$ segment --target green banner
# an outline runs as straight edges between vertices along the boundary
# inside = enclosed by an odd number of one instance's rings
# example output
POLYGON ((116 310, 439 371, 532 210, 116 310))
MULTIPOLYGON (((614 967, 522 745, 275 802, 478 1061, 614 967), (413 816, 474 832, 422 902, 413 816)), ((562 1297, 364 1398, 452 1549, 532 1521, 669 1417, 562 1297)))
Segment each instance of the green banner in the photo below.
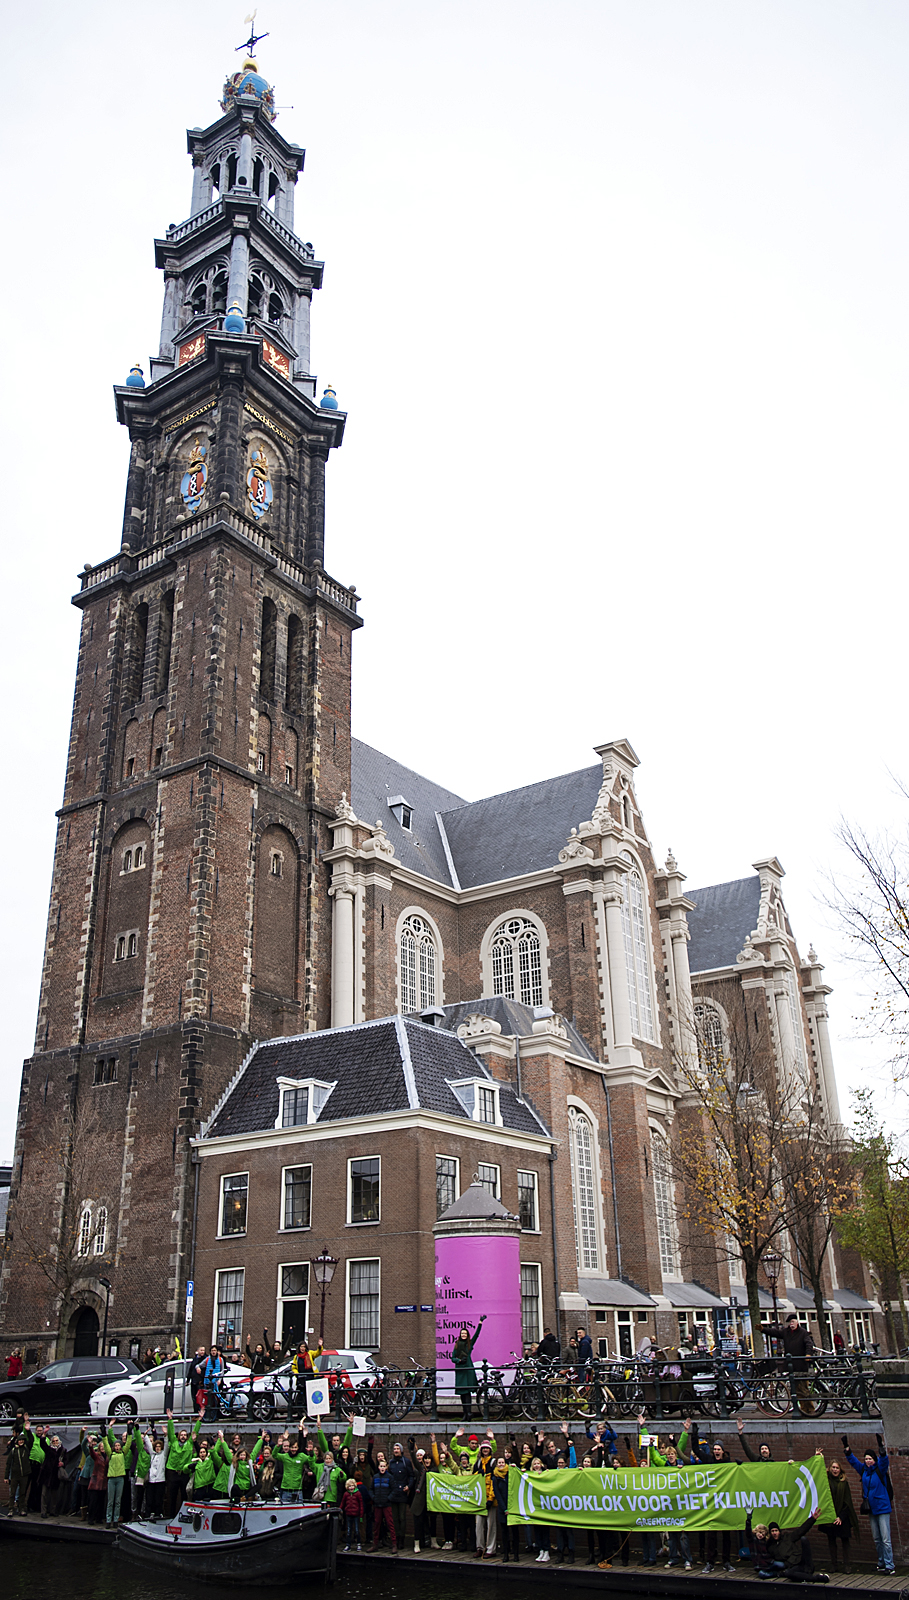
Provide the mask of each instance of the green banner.
POLYGON ((799 1526, 817 1509, 820 1523, 836 1520, 823 1458, 819 1456, 795 1463, 739 1463, 657 1468, 580 1469, 528 1472, 512 1467, 509 1473, 508 1522, 595 1529, 610 1527, 698 1531, 712 1529, 742 1530, 750 1509, 753 1525, 775 1521, 782 1527, 799 1526))
POLYGON ((478 1514, 486 1511, 486 1480, 483 1474, 458 1475, 430 1472, 427 1476, 427 1507, 430 1511, 478 1514))

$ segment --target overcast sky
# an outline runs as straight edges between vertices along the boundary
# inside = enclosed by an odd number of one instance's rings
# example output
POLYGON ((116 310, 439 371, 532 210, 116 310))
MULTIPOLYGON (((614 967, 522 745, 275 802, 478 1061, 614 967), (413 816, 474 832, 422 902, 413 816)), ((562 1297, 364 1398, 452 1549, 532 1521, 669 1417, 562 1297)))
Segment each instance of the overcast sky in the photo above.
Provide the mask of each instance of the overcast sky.
MULTIPOLYGON (((308 150, 296 202, 297 231, 326 261, 325 285, 313 304, 313 368, 349 412, 346 440, 329 467, 326 568, 361 591, 366 625, 354 644, 354 732, 470 799, 590 764, 594 744, 625 735, 641 757, 637 788, 658 860, 671 845, 692 887, 746 875, 757 857, 775 852, 788 872, 783 889, 803 953, 812 939, 825 963, 840 1083, 854 1083, 883 1053, 857 1036, 864 999, 839 932, 820 904, 826 874, 845 868, 834 834, 841 815, 872 828, 906 826, 893 776, 909 777, 906 724, 907 114, 908 7, 888 0, 481 0, 325 0, 319 5, 276 0, 260 9, 260 68, 276 86, 280 132, 308 150)), ((2 790, 5 1020, 0 1102, 0 1159, 11 1155, 21 1060, 32 1048, 55 826, 62 791, 77 642, 76 573, 117 551, 128 453, 110 390, 157 347, 162 291, 151 239, 188 215, 192 180, 183 130, 212 121, 243 30, 243 4, 37 4, 7 22, 5 411, 7 778, 2 790)))

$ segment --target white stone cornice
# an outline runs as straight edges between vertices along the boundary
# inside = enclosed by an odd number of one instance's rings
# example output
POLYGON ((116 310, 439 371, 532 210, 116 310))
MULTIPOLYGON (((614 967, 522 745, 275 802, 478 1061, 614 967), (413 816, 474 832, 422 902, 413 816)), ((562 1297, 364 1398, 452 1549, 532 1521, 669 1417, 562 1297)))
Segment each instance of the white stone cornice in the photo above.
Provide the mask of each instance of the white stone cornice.
POLYGON ((349 1138, 352 1134, 365 1135, 412 1129, 424 1129, 450 1136, 458 1134, 487 1145, 529 1150, 548 1154, 552 1146, 551 1137, 543 1134, 522 1133, 502 1127, 477 1123, 469 1119, 418 1109, 350 1118, 291 1129, 268 1129, 222 1136, 208 1140, 196 1139, 191 1142, 201 1158, 230 1154, 242 1149, 268 1149, 282 1146, 295 1147, 349 1138))

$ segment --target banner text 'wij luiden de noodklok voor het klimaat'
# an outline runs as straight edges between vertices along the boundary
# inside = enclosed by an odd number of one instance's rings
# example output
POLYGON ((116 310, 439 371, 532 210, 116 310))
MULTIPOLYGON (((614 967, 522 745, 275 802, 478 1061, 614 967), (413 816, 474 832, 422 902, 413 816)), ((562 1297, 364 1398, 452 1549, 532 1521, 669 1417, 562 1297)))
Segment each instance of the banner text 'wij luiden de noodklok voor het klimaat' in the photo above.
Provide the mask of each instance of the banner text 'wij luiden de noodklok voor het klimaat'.
MULTIPOLYGON (((576 1469, 525 1474, 513 1466, 509 1473, 508 1522, 589 1528, 628 1527, 677 1529, 694 1532, 710 1529, 741 1529, 750 1510, 754 1523, 776 1521, 782 1526, 797 1526, 817 1509, 821 1523, 835 1520, 824 1461, 819 1457, 796 1463, 749 1463, 637 1469, 576 1469)), ((477 1480, 444 1474, 429 1474, 430 1510, 480 1510, 477 1480)))

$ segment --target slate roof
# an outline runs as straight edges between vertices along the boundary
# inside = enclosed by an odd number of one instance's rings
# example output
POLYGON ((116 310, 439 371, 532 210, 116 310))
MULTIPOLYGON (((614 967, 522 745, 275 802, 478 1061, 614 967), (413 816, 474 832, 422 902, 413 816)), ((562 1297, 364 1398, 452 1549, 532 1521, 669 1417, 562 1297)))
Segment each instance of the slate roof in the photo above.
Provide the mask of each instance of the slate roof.
POLYGON ((358 818, 371 824, 380 818, 403 866, 452 887, 470 888, 552 867, 572 828, 591 817, 603 782, 601 764, 470 802, 358 740, 352 740, 351 804, 358 818), (388 799, 401 794, 413 810, 412 831, 404 830, 388 806, 388 799), (441 822, 457 876, 454 882, 436 814, 441 813, 441 822))
MULTIPOLYGON (((533 1032, 534 1008, 500 996, 491 996, 469 1001, 446 1005, 444 1009, 446 1027, 454 1031, 473 1014, 481 1014, 489 1017, 500 1024, 504 1035, 526 1037, 533 1032)), ((598 1062, 598 1058, 579 1032, 567 1019, 561 1018, 566 1029, 570 1048, 573 1053, 598 1062)))
POLYGON ((449 812, 468 803, 460 797, 358 740, 353 738, 351 758, 351 805, 357 817, 369 825, 381 820, 398 857, 404 867, 452 887, 452 879, 436 817, 437 812, 449 812), (388 806, 388 799, 401 794, 413 810, 412 831, 404 830, 388 806))
POLYGON ((572 828, 591 818, 603 781, 602 764, 552 778, 474 802, 443 814, 442 818, 460 884, 465 889, 550 868, 555 864, 572 828))
MULTIPOLYGON (((265 1042, 253 1050, 203 1132, 208 1139, 274 1129, 279 1109, 278 1077, 311 1078, 336 1085, 320 1113, 319 1125, 350 1118, 366 1118, 418 1108, 460 1118, 473 1125, 446 1080, 492 1077, 479 1059, 449 1029, 432 1027, 410 1018, 392 1017, 366 1023, 265 1042)), ((504 1127, 514 1132, 547 1137, 548 1131, 529 1106, 519 1101, 510 1085, 500 1084, 499 1100, 504 1127)))
POLYGON ((696 910, 688 913, 688 926, 690 931, 689 966, 693 974, 735 965, 737 956, 748 936, 757 927, 761 888, 759 875, 755 874, 750 877, 694 890, 685 890, 686 896, 696 904, 696 910))

